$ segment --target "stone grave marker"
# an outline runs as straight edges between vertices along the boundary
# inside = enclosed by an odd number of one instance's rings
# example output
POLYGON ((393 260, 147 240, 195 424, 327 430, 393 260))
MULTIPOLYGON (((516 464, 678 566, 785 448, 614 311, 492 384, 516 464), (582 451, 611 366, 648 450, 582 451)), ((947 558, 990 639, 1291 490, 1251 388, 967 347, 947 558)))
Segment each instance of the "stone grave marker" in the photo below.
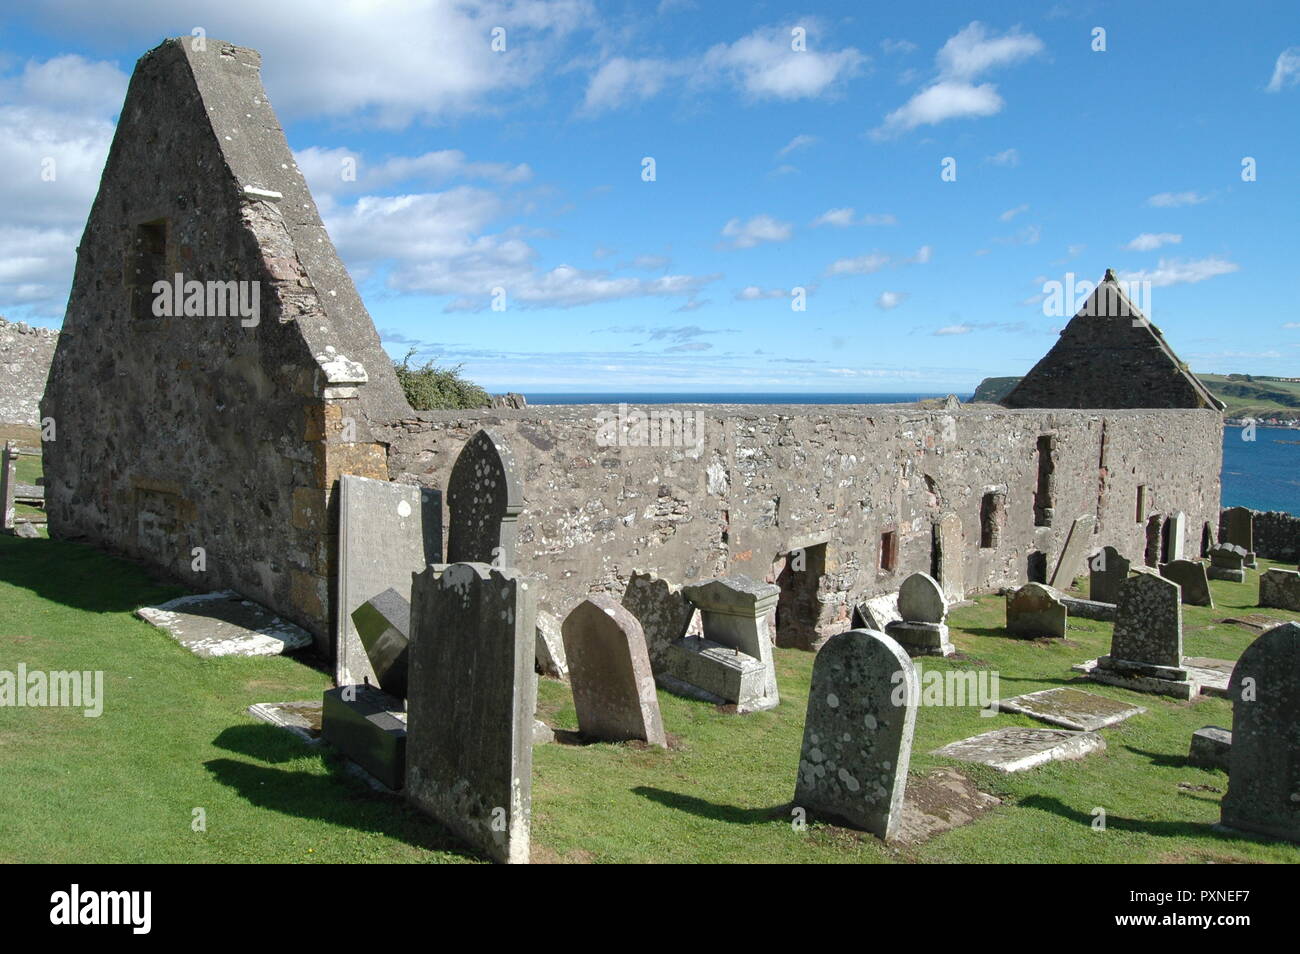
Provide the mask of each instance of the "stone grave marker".
POLYGON ((1222 518, 1222 529, 1221 542, 1235 545, 1240 547, 1249 554, 1254 554, 1253 530, 1254 514, 1249 508, 1241 507, 1232 507, 1223 511, 1222 518))
POLYGON ((529 860, 532 749, 536 706, 535 645, 535 605, 527 583, 512 570, 495 568, 478 562, 426 569, 412 580, 412 639, 409 670, 406 798, 497 862, 525 863, 529 860))
POLYGON ((779 702, 773 656, 773 643, 770 618, 780 594, 777 585, 755 582, 744 576, 738 575, 684 587, 682 593, 701 613, 703 637, 685 637, 672 645, 668 675, 688 685, 697 687, 726 701, 735 703, 740 711, 754 711, 776 707, 779 702))
POLYGON ((1089 559, 1090 581, 1089 597, 1092 601, 1113 604, 1118 602, 1119 586, 1128 578, 1132 563, 1113 546, 1105 546, 1089 559))
POLYGON ((1069 687, 1059 687, 1025 694, 999 701, 998 708, 1004 711, 1018 713, 1069 729, 1081 731, 1094 731, 1147 711, 1144 707, 1118 702, 1109 698, 1069 687))
POLYGON ((1058 591, 1039 583, 1030 583, 1006 594, 1006 631, 1012 635, 1031 638, 1048 637, 1065 637, 1067 629, 1068 610, 1058 591))
POLYGON ((1175 560, 1159 566, 1160 575, 1180 585, 1182 599, 1183 604, 1213 607, 1214 605, 1209 585, 1209 578, 1205 564, 1199 561, 1175 560))
POLYGON ((815 815, 870 832, 888 842, 899 833, 920 687, 913 663, 901 646, 885 635, 863 630, 851 630, 830 637, 815 658, 793 805, 815 815))
POLYGON ((1209 550, 1210 564, 1207 572, 1210 579, 1214 579, 1240 583, 1245 582, 1246 574, 1247 552, 1239 546, 1231 544, 1219 544, 1209 550))
POLYGON ((1056 565, 1047 583, 1058 590, 1067 590, 1073 585, 1075 578, 1083 572, 1086 555, 1092 544, 1093 531, 1095 524, 1095 515, 1086 514, 1074 519, 1056 565))
POLYGON ((1232 731, 1216 726, 1207 726, 1194 731, 1189 747, 1188 764, 1204 768, 1218 769, 1229 772, 1232 741, 1232 731))
POLYGON ((407 691, 409 634, 410 630, 410 603, 396 589, 391 588, 369 599, 352 613, 353 622, 381 689, 386 693, 398 699, 405 699, 407 691))
POLYGON ((651 666, 656 675, 667 671, 669 664, 669 648, 685 636, 696 608, 683 593, 681 587, 670 583, 653 573, 633 571, 622 598, 622 605, 636 617, 644 632, 651 666))
POLYGON ((611 741, 640 740, 663 747, 667 745, 643 631, 637 619, 613 598, 602 594, 588 597, 567 615, 561 627, 580 732, 589 739, 611 741))
POLYGON ((1221 823, 1227 827, 1300 842, 1300 623, 1288 622, 1263 633, 1243 652, 1232 675, 1229 690, 1233 703, 1233 724, 1228 789, 1221 803, 1221 823))
POLYGON ((1101 736, 1093 732, 1081 732, 1059 729, 1038 729, 1018 727, 1009 727, 994 730, 946 745, 930 753, 962 761, 967 761, 987 765, 998 771, 1009 773, 1023 771, 1051 761, 1066 759, 1081 759, 1092 752, 1105 749, 1106 743, 1101 736))
POLYGON ((570 677, 560 624, 551 613, 539 610, 537 614, 536 666, 539 672, 554 678, 566 680, 570 677))
POLYGON ((335 680, 338 685, 380 684, 352 616, 369 599, 391 588, 409 607, 411 574, 441 561, 442 539, 442 499, 438 490, 344 474, 339 483, 338 603, 336 621, 338 640, 335 664, 335 680))
POLYGON ((1300 571, 1273 568, 1265 571, 1260 577, 1260 587, 1257 606, 1282 609, 1300 612, 1300 571))
POLYGON ((959 602, 965 598, 964 566, 965 544, 962 522, 958 514, 952 511, 946 511, 934 525, 932 533, 939 557, 938 565, 939 575, 938 581, 948 603, 959 602))
POLYGON ((898 611, 902 620, 888 622, 885 633, 899 642, 912 656, 925 655, 949 656, 955 651, 949 639, 949 630, 946 624, 947 604, 942 588, 929 574, 915 573, 905 579, 898 593, 898 611))
POLYGON ((447 563, 480 562, 503 568, 514 566, 519 514, 523 507, 523 495, 512 451, 494 432, 484 429, 478 431, 463 447, 453 467, 448 481, 447 498, 449 516, 447 563))
POLYGON ((1131 689, 1190 699, 1200 693, 1201 685, 1188 669, 1182 653, 1181 587, 1147 567, 1140 567, 1121 585, 1110 654, 1078 668, 1094 680, 1131 689))
POLYGON ((1181 561, 1185 559, 1186 514, 1180 510, 1170 516, 1166 530, 1169 541, 1169 562, 1181 561))
POLYGON ((367 685, 337 687, 324 691, 321 734, 324 739, 390 789, 399 791, 404 785, 407 727, 400 702, 389 694, 367 685))

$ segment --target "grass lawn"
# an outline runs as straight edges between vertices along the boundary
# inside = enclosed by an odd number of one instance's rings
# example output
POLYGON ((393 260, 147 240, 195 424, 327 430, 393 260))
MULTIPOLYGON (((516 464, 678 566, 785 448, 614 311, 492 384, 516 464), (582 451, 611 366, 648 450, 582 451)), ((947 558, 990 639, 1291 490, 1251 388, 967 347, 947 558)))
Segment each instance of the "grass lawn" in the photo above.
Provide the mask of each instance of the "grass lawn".
MULTIPOLYGON (((139 567, 71 542, 0 537, 0 670, 104 670, 105 704, 99 719, 68 709, 0 708, 0 862, 439 862, 474 861, 436 823, 352 778, 333 755, 244 714, 251 703, 316 698, 330 683, 324 672, 289 658, 201 660, 131 613, 137 606, 180 594, 139 567), (205 810, 206 832, 191 830, 194 808, 205 810)), ((974 822, 913 849, 887 848, 869 836, 815 823, 799 833, 788 823, 813 656, 777 649, 782 702, 777 710, 740 717, 660 692, 665 727, 678 742, 670 752, 627 745, 544 745, 534 749, 534 861, 889 862, 1300 862, 1300 846, 1214 833, 1226 775, 1184 764, 1191 732, 1207 723, 1231 727, 1231 705, 1205 696, 1191 704, 1090 684, 1089 691, 1141 703, 1150 711, 1103 732, 1109 748, 1082 761, 1051 764, 1009 777, 965 764, 960 768, 1005 804, 974 822), (1092 830, 1093 812, 1105 808, 1106 831, 1092 830)), ((963 657, 921 663, 937 669, 987 667, 1000 673, 1001 696, 1069 683, 1071 665, 1108 650, 1110 624, 1072 619, 1069 640, 1053 645, 1004 638, 1002 599, 987 597, 952 613, 953 639, 963 657)), ((1252 572, 1246 584, 1212 583, 1218 610, 1185 607, 1186 653, 1235 659, 1253 638, 1251 631, 1214 621, 1243 610, 1290 618, 1295 614, 1253 608, 1259 576, 1252 572)), ((976 709, 929 707, 918 712, 912 772, 952 763, 927 753, 945 743, 1000 726, 1040 724, 1021 716, 981 717, 976 709)), ((567 686, 542 679, 540 713, 557 728, 577 729, 567 686)))

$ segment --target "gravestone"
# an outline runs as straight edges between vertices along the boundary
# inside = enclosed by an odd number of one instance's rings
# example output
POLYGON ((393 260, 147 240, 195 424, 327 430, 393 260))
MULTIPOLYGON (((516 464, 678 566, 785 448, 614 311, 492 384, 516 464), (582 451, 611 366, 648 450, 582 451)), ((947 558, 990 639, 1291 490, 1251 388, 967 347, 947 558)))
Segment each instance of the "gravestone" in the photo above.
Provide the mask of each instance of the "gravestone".
POLYGON ((389 588, 361 605, 352 615, 354 624, 381 689, 393 697, 404 699, 407 693, 409 632, 410 628, 410 603, 395 588, 389 588))
POLYGON ((658 675, 666 671, 669 665, 669 648, 685 636, 689 627, 695 608, 682 592, 681 587, 673 584, 652 573, 642 573, 634 571, 627 585, 621 602, 638 621, 643 629, 652 670, 658 675))
POLYGON ((526 582, 513 571, 475 562, 428 569, 414 576, 412 586, 412 639, 409 670, 406 798, 496 861, 525 864, 529 859, 532 746, 536 701, 534 600, 526 582))
POLYGON ((1232 742, 1232 731, 1216 726, 1207 726, 1194 731, 1189 747, 1188 764, 1204 768, 1219 769, 1225 772, 1229 772, 1232 742))
POLYGON ((1209 550, 1210 564, 1207 572, 1210 579, 1214 579, 1240 583, 1246 582, 1245 568, 1247 560, 1247 553, 1242 547, 1231 544, 1219 544, 1209 550))
POLYGON ((965 595, 964 568, 965 544, 961 519, 955 512, 949 511, 943 514, 933 526, 933 543, 937 551, 938 580, 948 603, 961 601, 965 595))
POLYGON ((449 512, 447 563, 480 562, 503 568, 514 566, 518 518, 523 506, 523 495, 513 454, 494 432, 484 429, 478 431, 463 447, 452 469, 447 486, 447 504, 449 512))
POLYGON ((380 684, 357 630, 353 615, 366 601, 390 588, 410 605, 411 574, 441 560, 442 536, 442 499, 438 490, 344 474, 339 481, 338 602, 336 620, 338 639, 335 666, 335 680, 338 685, 380 684))
POLYGON ((893 593, 865 599, 854 606, 851 618, 851 629, 866 629, 877 632, 884 632, 888 623, 901 620, 897 603, 897 594, 893 593))
POLYGON ((321 720, 321 734, 324 739, 390 789, 399 790, 404 785, 407 736, 407 727, 399 700, 387 693, 369 686, 362 685, 332 688, 324 692, 321 720))
POLYGON ((15 527, 16 509, 15 497, 17 481, 16 466, 18 457, 15 446, 7 440, 0 449, 0 531, 8 531, 15 527))
POLYGON ((631 613, 611 597, 601 594, 589 597, 571 611, 562 624, 563 641, 569 666, 572 691, 580 732, 589 739, 611 741, 640 740, 663 747, 667 745, 642 626, 631 613))
POLYGON ((1254 513, 1249 508, 1241 507, 1232 507, 1223 511, 1221 523, 1222 527, 1221 542, 1235 545, 1240 547, 1248 553, 1254 553, 1253 531, 1254 513))
POLYGON ((1006 727, 948 744, 930 753, 958 760, 987 765, 1000 772, 1011 773, 1027 770, 1052 761, 1081 759, 1092 752, 1106 749, 1105 740, 1095 732, 1019 727, 1006 727))
POLYGON ((1073 585, 1075 578, 1083 572, 1085 558, 1089 549, 1092 545, 1093 530, 1095 525, 1095 515, 1085 514, 1075 519, 1071 527, 1053 573, 1047 582, 1051 586, 1060 590, 1067 590, 1073 585))
POLYGON ((1221 803, 1221 819, 1223 826, 1300 842, 1300 623, 1292 622, 1275 627, 1261 635, 1242 653, 1230 680, 1229 695, 1233 702, 1233 724, 1228 789, 1221 803))
POLYGON ((949 630, 946 624, 947 604, 941 587, 932 577, 923 573, 914 573, 905 579, 898 593, 898 610, 902 620, 887 623, 886 634, 899 642, 910 655, 950 655, 955 651, 949 639, 949 630))
POLYGON ((1209 585, 1209 580, 1206 565, 1198 561, 1175 560, 1160 566, 1159 570, 1161 575, 1179 585, 1181 589, 1181 599, 1184 604, 1213 607, 1214 605, 1209 585))
POLYGON ((1168 554, 1169 562, 1184 561, 1185 549, 1186 515, 1183 511, 1177 511, 1170 517, 1165 531, 1168 535, 1169 545, 1168 554))
POLYGON ((1184 699, 1194 698, 1201 691, 1201 685, 1182 656, 1183 642, 1181 607, 1181 586, 1148 568, 1140 567, 1121 585, 1110 654, 1082 667, 1092 680, 1135 690, 1168 695, 1184 699))
POLYGON ((814 663, 793 805, 815 815, 870 832, 888 842, 899 833, 920 687, 913 663, 901 646, 885 635, 863 630, 851 630, 832 636, 821 648, 814 663))
POLYGON ((1128 578, 1132 563, 1113 546, 1105 546, 1089 559, 1090 581, 1090 600, 1097 602, 1113 604, 1118 602, 1119 586, 1128 578))
POLYGON ((1115 724, 1147 711, 1144 707, 1136 706, 1070 687, 1059 687, 1024 694, 997 702, 998 710, 1021 714, 1069 729, 1080 731, 1092 731, 1115 724))
POLYGON ((537 636, 535 658, 537 671, 545 675, 567 681, 569 673, 560 624, 551 613, 538 610, 536 628, 537 636))
POLYGON ((1300 571, 1271 568, 1261 574, 1258 602, 1257 606, 1283 609, 1300 612, 1300 571))
POLYGON ((1058 592, 1050 587, 1036 583, 1030 583, 1006 594, 1006 629, 1009 634, 1028 638, 1051 637, 1065 637, 1067 629, 1068 611, 1058 592))
POLYGON ((701 613, 702 637, 687 637, 672 645, 670 667, 671 675, 735 703, 744 711, 774 708, 779 702, 774 663, 770 614, 780 596, 779 587, 738 575, 684 587, 682 593, 701 613))

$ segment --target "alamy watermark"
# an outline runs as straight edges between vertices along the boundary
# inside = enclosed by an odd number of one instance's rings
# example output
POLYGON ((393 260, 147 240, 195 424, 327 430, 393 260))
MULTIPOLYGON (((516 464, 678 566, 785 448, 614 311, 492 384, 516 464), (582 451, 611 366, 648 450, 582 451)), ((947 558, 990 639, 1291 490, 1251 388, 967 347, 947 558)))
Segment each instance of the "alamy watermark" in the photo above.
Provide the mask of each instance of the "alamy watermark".
MULTIPOLYGON (((926 707, 978 707, 982 716, 991 717, 997 713, 996 704, 999 700, 1000 682, 999 672, 995 670, 925 670, 919 663, 916 667, 919 691, 915 704, 926 707)), ((892 686, 891 701, 896 707, 906 704, 907 686, 904 671, 898 670, 891 677, 892 686)))
POLYGON ((260 281, 213 281, 185 280, 183 274, 178 272, 171 281, 159 280, 150 287, 153 294, 152 313, 156 317, 240 317, 243 328, 256 327, 260 322, 260 281))
POLYGON ((1099 285, 1087 279, 1076 281, 1075 273, 1067 271, 1064 282, 1049 279, 1043 283, 1042 290, 1044 297, 1042 303, 1043 314, 1047 317, 1072 317, 1077 314, 1093 317, 1132 317, 1136 319, 1135 323, 1144 323, 1152 314, 1151 290, 1153 284, 1148 280, 1113 281, 1124 294, 1118 296, 1112 312, 1109 300, 1102 302, 1101 307, 1107 309, 1108 313, 1099 315, 1097 303, 1102 297, 1093 295, 1099 285))
POLYGON ((0 670, 0 707, 55 707, 82 708, 84 717, 97 718, 103 713, 103 671, 28 671, 25 663, 20 663, 16 671, 0 670))
POLYGON ((699 410, 657 407, 647 411, 620 403, 617 411, 605 410, 597 415, 596 443, 602 447, 669 447, 702 448, 704 416, 699 410))

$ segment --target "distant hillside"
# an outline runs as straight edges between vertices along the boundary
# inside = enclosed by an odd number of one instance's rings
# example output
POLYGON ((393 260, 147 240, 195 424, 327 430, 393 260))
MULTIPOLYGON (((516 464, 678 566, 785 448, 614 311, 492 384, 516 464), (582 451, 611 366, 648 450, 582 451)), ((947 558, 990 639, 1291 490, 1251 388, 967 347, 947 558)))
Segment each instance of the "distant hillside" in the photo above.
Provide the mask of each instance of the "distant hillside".
MULTIPOLYGON (((1237 374, 1224 375, 1200 374, 1199 378, 1215 395, 1226 404, 1225 417, 1234 419, 1248 417, 1264 420, 1275 419, 1291 420, 1300 419, 1300 380, 1237 374)), ((997 403, 1020 381, 1021 377, 992 377, 982 380, 971 401, 997 403)))

